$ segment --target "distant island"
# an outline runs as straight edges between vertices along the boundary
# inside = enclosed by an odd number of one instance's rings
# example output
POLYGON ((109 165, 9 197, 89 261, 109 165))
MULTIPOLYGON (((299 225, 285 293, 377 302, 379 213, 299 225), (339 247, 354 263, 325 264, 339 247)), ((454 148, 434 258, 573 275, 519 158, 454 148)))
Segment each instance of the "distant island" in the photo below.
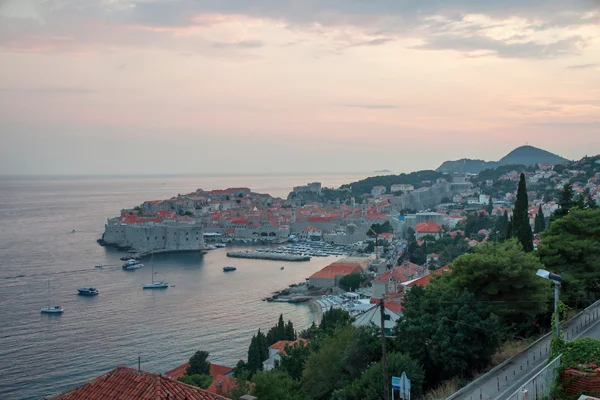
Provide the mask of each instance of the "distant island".
POLYGON ((491 169, 507 165, 520 165, 531 166, 537 164, 551 164, 553 165, 566 163, 568 160, 562 157, 542 149, 531 146, 521 146, 512 151, 498 161, 487 161, 476 159, 462 159, 454 161, 446 161, 435 171, 445 173, 466 173, 477 174, 486 169, 491 169))
POLYGON ((388 169, 385 169, 381 170, 375 170, 374 173, 392 173, 392 171, 388 169))

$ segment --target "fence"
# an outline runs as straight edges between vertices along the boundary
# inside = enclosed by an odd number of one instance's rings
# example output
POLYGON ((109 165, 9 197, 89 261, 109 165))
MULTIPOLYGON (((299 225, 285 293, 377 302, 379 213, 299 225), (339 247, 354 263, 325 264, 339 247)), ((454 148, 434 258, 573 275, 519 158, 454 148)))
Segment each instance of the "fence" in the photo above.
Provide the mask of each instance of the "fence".
POLYGON ((549 395, 553 384, 557 376, 561 360, 561 355, 560 355, 547 365, 538 373, 534 376, 515 392, 506 399, 509 400, 520 400, 524 399, 531 400, 541 400, 549 395), (522 390, 527 390, 527 397, 524 397, 521 393, 522 390))

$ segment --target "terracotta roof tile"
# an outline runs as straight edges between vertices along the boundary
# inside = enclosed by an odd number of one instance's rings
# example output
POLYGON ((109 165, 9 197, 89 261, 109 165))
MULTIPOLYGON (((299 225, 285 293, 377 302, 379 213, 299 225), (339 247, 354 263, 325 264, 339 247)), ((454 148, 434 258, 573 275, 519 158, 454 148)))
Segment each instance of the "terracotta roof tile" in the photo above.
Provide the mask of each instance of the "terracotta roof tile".
POLYGON ((203 389, 182 383, 168 377, 120 366, 81 385, 56 396, 49 398, 49 400, 130 400, 144 399, 161 400, 165 399, 174 400, 229 400, 227 398, 203 389))
POLYGON ((335 263, 327 266, 310 276, 309 278, 321 278, 330 279, 334 278, 339 275, 348 275, 354 272, 361 272, 362 268, 359 263, 335 263))

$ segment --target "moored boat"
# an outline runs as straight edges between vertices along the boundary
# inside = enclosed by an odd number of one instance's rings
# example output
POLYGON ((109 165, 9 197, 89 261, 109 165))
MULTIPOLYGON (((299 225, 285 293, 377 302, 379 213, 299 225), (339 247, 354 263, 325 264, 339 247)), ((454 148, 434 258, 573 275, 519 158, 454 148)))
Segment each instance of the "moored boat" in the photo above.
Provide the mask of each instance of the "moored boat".
POLYGON ((97 295, 99 293, 97 289, 92 287, 85 287, 83 288, 78 288, 78 294, 84 295, 91 296, 97 295))
POLYGON ((58 305, 51 305, 50 302, 50 283, 48 279, 48 304, 46 307, 42 307, 41 309, 41 313, 54 314, 59 314, 63 312, 64 311, 62 307, 58 305))
POLYGON ((133 270, 138 269, 144 266, 142 262, 138 260, 132 259, 131 259, 124 263, 122 267, 125 270, 133 270))
POLYGON ((154 273, 153 253, 152 256, 151 262, 152 270, 152 282, 148 284, 143 284, 142 287, 144 289, 161 289, 168 288, 168 283, 164 281, 155 281, 154 279, 155 271, 154 273))
POLYGON ((223 271, 226 272, 228 272, 235 271, 237 268, 233 266, 225 266, 224 268, 223 266, 223 271))

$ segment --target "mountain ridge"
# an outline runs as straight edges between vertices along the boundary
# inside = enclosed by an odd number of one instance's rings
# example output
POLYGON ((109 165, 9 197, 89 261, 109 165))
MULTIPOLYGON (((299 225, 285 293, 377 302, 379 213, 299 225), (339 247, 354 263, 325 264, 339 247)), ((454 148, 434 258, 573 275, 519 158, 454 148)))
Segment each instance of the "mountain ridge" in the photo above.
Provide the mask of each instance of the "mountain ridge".
POLYGON ((448 173, 471 173, 476 174, 486 169, 496 168, 505 165, 533 165, 542 163, 557 164, 568 162, 569 160, 548 151, 532 146, 521 146, 513 150, 503 157, 498 161, 487 161, 476 159, 471 159, 465 158, 453 161, 445 161, 441 166, 436 169, 437 172, 448 173))

